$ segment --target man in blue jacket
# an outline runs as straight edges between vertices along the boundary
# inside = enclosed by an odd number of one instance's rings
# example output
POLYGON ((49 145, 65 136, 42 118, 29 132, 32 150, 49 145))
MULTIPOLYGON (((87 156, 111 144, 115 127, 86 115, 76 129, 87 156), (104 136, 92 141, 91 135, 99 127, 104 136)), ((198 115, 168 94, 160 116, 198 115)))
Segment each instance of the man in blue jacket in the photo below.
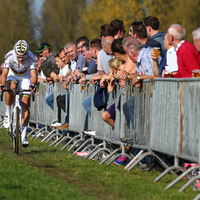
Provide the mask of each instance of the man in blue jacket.
POLYGON ((165 49, 164 43, 163 40, 164 42, 165 33, 161 31, 159 31, 159 22, 158 18, 150 16, 149 16, 144 19, 144 24, 146 28, 147 32, 147 36, 150 37, 152 38, 150 39, 153 39, 157 41, 161 44, 162 48, 161 49, 161 56, 163 56, 166 50, 165 49))

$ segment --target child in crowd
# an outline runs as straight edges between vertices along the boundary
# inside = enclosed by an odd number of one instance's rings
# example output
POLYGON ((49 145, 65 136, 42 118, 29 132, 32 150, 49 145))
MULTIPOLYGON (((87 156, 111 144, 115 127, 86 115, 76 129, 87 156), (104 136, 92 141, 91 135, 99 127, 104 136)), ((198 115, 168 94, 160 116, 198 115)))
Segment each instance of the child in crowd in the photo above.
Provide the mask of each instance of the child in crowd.
MULTIPOLYGON (((110 93, 114 90, 116 83, 116 79, 114 78, 114 74, 116 73, 119 68, 121 64, 121 61, 119 61, 115 58, 112 58, 108 63, 109 70, 109 74, 104 75, 100 82, 100 86, 102 87, 106 87, 107 86, 109 94, 110 93)), ((115 104, 112 104, 110 108, 103 112, 101 116, 104 121, 114 128, 115 122, 115 104)))

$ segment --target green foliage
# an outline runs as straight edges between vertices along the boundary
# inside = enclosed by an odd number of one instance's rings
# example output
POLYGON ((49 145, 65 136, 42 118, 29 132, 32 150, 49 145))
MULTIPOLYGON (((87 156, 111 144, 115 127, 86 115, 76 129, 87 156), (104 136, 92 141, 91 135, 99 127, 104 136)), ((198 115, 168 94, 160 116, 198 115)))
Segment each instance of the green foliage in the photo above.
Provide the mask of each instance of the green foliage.
POLYGON ((85 0, 58 0, 60 1, 54 0, 46 0, 43 5, 42 9, 41 30, 41 42, 47 42, 51 45, 53 50, 58 50, 61 48, 63 48, 66 43, 71 42, 76 40, 79 30, 78 22, 83 9, 85 5, 85 0))
POLYGON ((31 10, 32 0, 19 0, 15 1, 11 0, 0 0, 0 11, 1 15, 0 22, 0 42, 1 46, 0 51, 0 62, 3 62, 3 57, 9 50, 13 49, 14 45, 19 39, 23 39, 27 41, 28 42, 30 46, 34 43, 33 38, 34 40, 34 30, 33 28, 31 18, 32 20, 32 15, 30 11, 31 10))
POLYGON ((94 0, 88 4, 87 8, 83 11, 82 16, 82 17, 79 23, 81 28, 81 34, 86 35, 91 39, 96 38, 94 37, 99 37, 100 31, 100 26, 106 23, 108 24, 109 23, 113 20, 118 19, 123 20, 125 27, 126 30, 129 30, 130 26, 133 21, 140 21, 144 19, 144 12, 142 8, 142 1, 132 0, 125 0, 123 1, 119 0, 115 1, 111 0, 94 0))
POLYGON ((157 16, 160 21, 160 30, 166 32, 168 27, 172 24, 179 24, 183 26, 186 30, 187 36, 186 34, 186 39, 192 42, 192 31, 198 27, 200 26, 199 20, 200 16, 200 0, 181 0, 183 1, 177 0, 143 0, 144 6, 146 9, 146 16, 150 15, 153 16, 157 16))

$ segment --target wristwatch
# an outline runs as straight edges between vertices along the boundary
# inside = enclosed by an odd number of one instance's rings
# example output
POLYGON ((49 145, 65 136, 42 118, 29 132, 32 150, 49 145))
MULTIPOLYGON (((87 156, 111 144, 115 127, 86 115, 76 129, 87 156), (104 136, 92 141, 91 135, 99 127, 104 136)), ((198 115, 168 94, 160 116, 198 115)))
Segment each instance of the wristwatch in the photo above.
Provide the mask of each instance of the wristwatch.
POLYGON ((137 76, 137 80, 140 80, 140 76, 137 76))
POLYGON ((126 77, 126 79, 129 79, 130 74, 127 74, 126 77))

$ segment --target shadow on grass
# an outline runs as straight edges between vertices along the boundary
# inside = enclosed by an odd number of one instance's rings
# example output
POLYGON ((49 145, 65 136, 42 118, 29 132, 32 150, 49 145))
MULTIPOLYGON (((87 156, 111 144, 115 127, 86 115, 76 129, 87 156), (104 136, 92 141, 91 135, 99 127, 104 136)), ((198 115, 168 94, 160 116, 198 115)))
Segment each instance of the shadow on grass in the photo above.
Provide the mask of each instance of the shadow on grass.
POLYGON ((44 149, 40 150, 32 150, 28 152, 25 153, 28 155, 37 154, 41 154, 49 152, 52 153, 54 153, 58 151, 57 149, 44 149))

